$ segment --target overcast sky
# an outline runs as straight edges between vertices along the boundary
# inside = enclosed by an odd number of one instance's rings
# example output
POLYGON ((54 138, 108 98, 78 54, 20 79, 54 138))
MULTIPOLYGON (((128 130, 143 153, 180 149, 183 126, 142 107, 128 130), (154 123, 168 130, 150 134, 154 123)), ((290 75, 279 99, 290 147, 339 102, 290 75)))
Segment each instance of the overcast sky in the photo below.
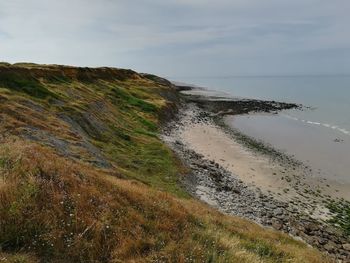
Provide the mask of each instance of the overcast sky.
POLYGON ((49 63, 88 66, 111 66, 129 68, 139 71, 153 73, 168 77, 204 76, 306 74, 350 74, 350 0, 177 0, 0 0, 0 60, 11 62, 28 61, 40 63, 49 63))

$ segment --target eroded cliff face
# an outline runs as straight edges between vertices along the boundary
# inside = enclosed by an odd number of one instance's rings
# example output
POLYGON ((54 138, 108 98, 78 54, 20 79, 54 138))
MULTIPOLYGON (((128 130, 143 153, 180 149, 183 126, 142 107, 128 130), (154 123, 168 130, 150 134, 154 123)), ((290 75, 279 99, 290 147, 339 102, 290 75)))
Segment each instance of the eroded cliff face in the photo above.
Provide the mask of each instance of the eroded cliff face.
POLYGON ((12 64, 2 63, 0 65, 0 73, 2 78, 14 75, 23 78, 30 78, 39 79, 41 78, 49 80, 72 80, 89 82, 93 82, 97 80, 113 80, 140 79, 143 77, 134 71, 127 69, 123 69, 103 67, 98 68, 78 67, 58 65, 44 65, 25 63, 12 64))
POLYGON ((111 138, 118 136, 122 139, 131 141, 141 135, 129 128, 133 125, 144 133, 156 131, 159 117, 169 118, 176 110, 177 95, 169 83, 158 77, 147 78, 133 71, 129 70, 110 68, 82 68, 65 66, 19 65, 5 65, 0 65, 0 86, 4 92, 0 95, 2 124, 0 128, 3 136, 10 134, 45 144, 55 148, 58 152, 66 156, 89 161, 103 167, 109 167, 110 165, 107 157, 102 154, 98 143, 110 143, 111 138), (131 119, 129 115, 134 115, 131 119))

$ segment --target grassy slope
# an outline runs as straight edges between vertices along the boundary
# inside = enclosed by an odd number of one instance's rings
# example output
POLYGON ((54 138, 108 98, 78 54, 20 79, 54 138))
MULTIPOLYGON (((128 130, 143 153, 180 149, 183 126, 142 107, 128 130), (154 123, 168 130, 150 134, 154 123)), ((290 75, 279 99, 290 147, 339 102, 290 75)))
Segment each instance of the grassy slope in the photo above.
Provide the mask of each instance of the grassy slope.
POLYGON ((56 66, 42 66, 29 64, 12 66, 3 63, 0 67, 0 257, 3 262, 222 262, 328 262, 326 257, 281 233, 264 229, 252 223, 238 218, 225 216, 188 196, 178 182, 180 176, 184 176, 186 171, 171 152, 158 138, 159 117, 166 106, 170 111, 174 105, 164 97, 174 97, 174 92, 163 82, 154 82, 153 77, 146 78, 131 71, 111 69, 85 69, 56 66))

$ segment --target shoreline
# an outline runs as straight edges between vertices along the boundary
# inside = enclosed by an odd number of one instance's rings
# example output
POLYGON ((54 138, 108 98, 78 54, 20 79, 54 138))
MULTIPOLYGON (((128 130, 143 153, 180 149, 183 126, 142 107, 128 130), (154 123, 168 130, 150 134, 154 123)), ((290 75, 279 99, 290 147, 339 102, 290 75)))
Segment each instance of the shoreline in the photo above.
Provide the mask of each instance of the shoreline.
POLYGON ((282 159, 274 160, 258 152, 253 151, 235 139, 235 135, 230 133, 224 126, 223 117, 227 115, 245 114, 251 112, 263 112, 276 113, 281 110, 292 108, 301 108, 301 105, 271 101, 244 99, 227 100, 223 101, 196 95, 192 96, 187 94, 184 97, 186 104, 181 110, 177 120, 168 125, 164 132, 163 139, 177 154, 187 166, 191 168, 191 175, 184 179, 184 183, 188 191, 194 196, 225 213, 242 217, 252 220, 259 224, 286 232, 295 237, 300 238, 309 244, 332 255, 338 259, 350 259, 349 238, 326 222, 334 216, 318 197, 318 191, 306 193, 297 190, 308 183, 293 174, 306 168, 287 157, 275 156, 282 159), (277 173, 285 173, 284 180, 276 177, 277 173))
MULTIPOLYGON (((284 233, 261 227, 251 221, 232 216, 227 216, 190 195, 181 184, 181 178, 196 179, 195 176, 184 176, 190 171, 161 139, 162 126, 174 119, 184 101, 170 82, 157 76, 125 70, 104 68, 100 69, 23 64, 13 67, 9 65, 1 67, 0 73, 3 77, 0 94, 2 143, 0 150, 0 186, 1 190, 0 215, 0 257, 3 261, 56 262, 122 262, 126 261, 141 262, 167 261, 172 262, 190 261, 195 262, 278 262, 282 261, 333 262, 328 255, 295 240, 284 233)), ((207 201, 218 200, 217 207, 229 203, 226 198, 237 182, 237 197, 255 194, 228 174, 218 174, 208 187, 213 193, 207 201), (232 181, 232 188, 227 187, 232 181), (221 185, 222 189, 215 191, 221 185)), ((196 178, 205 178, 203 182, 188 182, 188 186, 204 186, 210 169, 213 175, 222 170, 204 160, 196 160, 198 167, 192 171, 204 172, 196 178), (205 164, 207 168, 200 167, 205 164)))

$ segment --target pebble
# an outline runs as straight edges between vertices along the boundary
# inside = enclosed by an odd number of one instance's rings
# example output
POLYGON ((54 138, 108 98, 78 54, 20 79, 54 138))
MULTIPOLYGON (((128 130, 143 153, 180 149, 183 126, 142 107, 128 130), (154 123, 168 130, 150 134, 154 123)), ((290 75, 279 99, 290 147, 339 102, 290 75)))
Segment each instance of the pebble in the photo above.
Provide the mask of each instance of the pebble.
MULTIPOLYGON (((258 190, 248 186, 234 175, 213 161, 209 160, 190 149, 177 137, 177 133, 183 124, 178 123, 178 127, 171 126, 164 134, 164 140, 192 170, 188 176, 184 177, 183 182, 186 188, 189 192, 216 207, 224 213, 239 216, 249 219, 266 226, 270 226, 277 230, 283 231, 295 236, 299 236, 306 242, 322 251, 326 251, 335 258, 346 262, 350 262, 350 237, 346 236, 332 227, 301 213, 295 206, 300 207, 302 204, 297 201, 288 203, 275 200, 272 195, 264 194, 258 190)), ((195 120, 195 115, 193 121, 208 121, 208 119, 195 120)), ((196 108, 191 110, 196 112, 196 108)))
POLYGON ((343 249, 350 252, 350 243, 347 243, 342 245, 343 249))

